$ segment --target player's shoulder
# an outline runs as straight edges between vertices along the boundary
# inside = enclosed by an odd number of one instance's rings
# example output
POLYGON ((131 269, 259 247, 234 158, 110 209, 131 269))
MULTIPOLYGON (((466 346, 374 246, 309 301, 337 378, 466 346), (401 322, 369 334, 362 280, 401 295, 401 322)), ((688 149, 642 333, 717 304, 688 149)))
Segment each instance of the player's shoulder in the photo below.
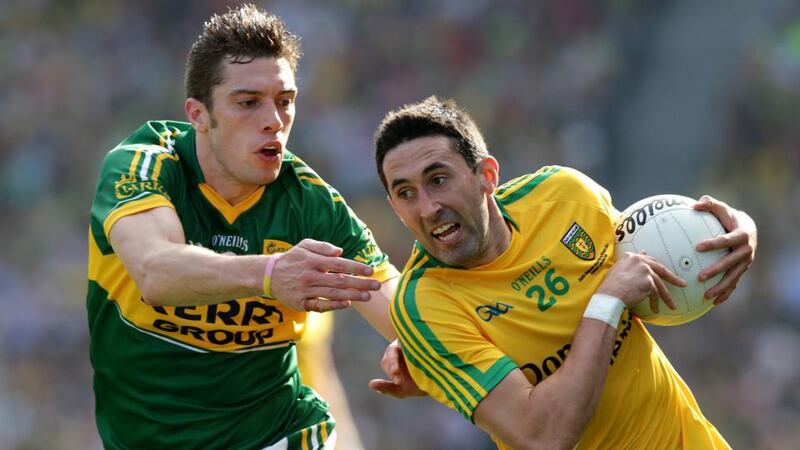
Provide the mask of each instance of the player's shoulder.
POLYGON ((163 155, 170 156, 160 158, 166 161, 161 164, 169 164, 168 160, 176 161, 180 159, 178 152, 178 147, 194 148, 194 131, 190 124, 184 122, 161 120, 155 120, 146 122, 126 137, 106 154, 104 160, 105 166, 131 162, 135 158, 139 163, 142 158, 153 158, 163 155))
POLYGON ((552 165, 543 167, 535 172, 515 178, 501 185, 495 192, 495 196, 500 204, 507 207, 518 203, 572 201, 584 201, 593 203, 600 198, 608 197, 607 191, 590 177, 576 169, 564 166, 552 165))
POLYGON ((393 313, 404 311, 413 315, 419 315, 420 306, 417 302, 417 298, 424 298, 426 305, 438 304, 442 305, 448 297, 447 293, 451 291, 447 273, 448 268, 430 255, 417 243, 414 247, 408 261, 401 274, 392 304, 393 313))
POLYGON ((182 163, 180 151, 194 151, 194 132, 189 124, 167 121, 152 121, 144 124, 104 155, 100 168, 98 189, 113 188, 116 195, 126 197, 133 194, 148 191, 162 194, 170 198, 187 179, 186 166, 182 163))
POLYGON ((194 129, 189 123, 176 121, 162 120, 153 120, 146 122, 121 141, 119 145, 111 150, 137 148, 156 153, 173 153, 180 146, 194 145, 194 129))
POLYGON ((329 184, 312 168, 308 164, 295 154, 285 149, 283 159, 282 178, 300 188, 302 193, 308 194, 313 198, 320 200, 339 202, 343 200, 342 196, 334 187, 329 184))

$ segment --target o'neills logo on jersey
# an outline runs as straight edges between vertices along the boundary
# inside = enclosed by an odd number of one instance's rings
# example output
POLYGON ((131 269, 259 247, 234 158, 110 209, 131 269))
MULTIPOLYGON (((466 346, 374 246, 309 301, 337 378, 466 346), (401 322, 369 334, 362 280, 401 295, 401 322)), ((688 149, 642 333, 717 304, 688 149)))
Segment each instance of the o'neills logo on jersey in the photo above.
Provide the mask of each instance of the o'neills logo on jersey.
POLYGON ((230 248, 237 248, 243 252, 247 252, 249 248, 249 244, 247 239, 241 236, 235 235, 218 235, 220 234, 212 236, 210 243, 211 249, 230 248))
POLYGON ((287 252, 289 250, 293 247, 293 245, 283 241, 269 239, 265 239, 263 243, 263 254, 270 255, 287 252))
POLYGON ((570 251, 581 259, 589 261, 595 259, 595 248, 593 240, 583 228, 577 222, 576 221, 562 238, 561 241, 570 251))

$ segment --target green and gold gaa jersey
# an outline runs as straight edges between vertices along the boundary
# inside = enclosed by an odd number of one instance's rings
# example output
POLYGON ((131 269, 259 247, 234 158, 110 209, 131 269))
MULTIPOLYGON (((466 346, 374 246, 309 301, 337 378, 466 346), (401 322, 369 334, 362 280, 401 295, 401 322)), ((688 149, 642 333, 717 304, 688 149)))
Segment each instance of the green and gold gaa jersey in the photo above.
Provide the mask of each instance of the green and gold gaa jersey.
MULTIPOLYGON (((442 264, 417 243, 403 273, 391 310, 392 323, 397 331, 413 378, 431 397, 471 419, 479 402, 511 371, 519 367, 532 384, 540 383, 558 370, 568 356, 573 335, 591 298, 614 261, 614 224, 617 213, 606 190, 575 170, 552 166, 508 182, 497 190, 494 197, 513 232, 509 247, 493 262, 466 271, 442 264)), ((692 394, 639 320, 626 309, 621 319, 606 381, 599 404, 579 443, 579 449, 622 449, 729 448, 715 428, 703 416, 692 394)))
POLYGON ((397 274, 365 225, 355 216, 338 193, 298 158, 286 150, 277 181, 261 188, 239 204, 231 206, 205 182, 196 157, 194 129, 182 122, 149 121, 106 155, 91 210, 87 300, 98 430, 107 449, 262 449, 277 442, 281 449, 318 449, 333 431, 333 422, 325 402, 299 381, 294 342, 303 335, 307 314, 290 309, 278 302, 257 297, 232 299, 208 306, 164 307, 146 305, 139 290, 108 241, 109 231, 119 218, 160 206, 174 209, 182 222, 187 244, 202 246, 217 252, 240 255, 284 252, 306 237, 329 242, 344 249, 343 256, 375 266, 374 278, 383 281, 397 274))

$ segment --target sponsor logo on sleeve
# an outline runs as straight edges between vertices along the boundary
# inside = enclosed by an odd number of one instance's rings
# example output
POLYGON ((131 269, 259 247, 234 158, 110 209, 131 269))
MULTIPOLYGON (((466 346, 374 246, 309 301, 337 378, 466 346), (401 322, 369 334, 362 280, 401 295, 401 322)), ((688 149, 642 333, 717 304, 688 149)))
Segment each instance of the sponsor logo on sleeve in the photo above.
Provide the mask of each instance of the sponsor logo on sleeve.
POLYGON ((140 180, 133 176, 125 174, 122 174, 119 180, 114 183, 115 195, 118 200, 123 200, 132 196, 140 192, 157 192, 169 198, 169 196, 161 183, 157 180, 140 180))
POLYGON ((283 241, 270 239, 265 239, 263 243, 263 254, 267 255, 271 255, 275 254, 284 253, 291 249, 293 245, 283 241))
POLYGON ((370 241, 365 244, 365 245, 357 254, 353 259, 358 262, 369 264, 374 258, 380 254, 380 251, 378 247, 375 243, 370 241))

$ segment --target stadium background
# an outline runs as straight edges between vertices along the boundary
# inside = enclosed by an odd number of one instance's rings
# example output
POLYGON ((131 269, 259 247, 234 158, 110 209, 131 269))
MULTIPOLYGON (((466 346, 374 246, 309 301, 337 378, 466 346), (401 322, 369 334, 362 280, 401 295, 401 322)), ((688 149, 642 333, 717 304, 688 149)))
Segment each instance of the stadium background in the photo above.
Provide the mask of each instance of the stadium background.
MULTIPOLYGON (((501 166, 504 180, 551 162, 578 167, 609 188, 619 209, 650 194, 671 192, 696 197, 705 191, 750 212, 760 227, 758 258, 731 301, 694 323, 674 329, 650 329, 693 390, 705 412, 736 449, 794 449, 800 445, 800 177, 800 3, 788 0, 671 0, 457 1, 350 0, 323 2, 281 0, 261 4, 279 14, 303 40, 305 55, 299 69, 300 98, 290 146, 343 193, 399 267, 404 264, 412 240, 387 207, 372 164, 371 141, 373 129, 386 110, 433 93, 455 98, 474 114, 501 166)), ((84 301, 87 217, 98 166, 105 152, 147 119, 182 118, 184 58, 205 17, 226 7, 223 1, 0 0, 0 341, 0 449, 99 449, 94 422, 84 301)), ((378 375, 383 342, 354 312, 339 313, 334 352, 367 449, 489 449, 492 444, 458 416, 427 399, 399 402, 371 393, 366 380, 378 375)))

